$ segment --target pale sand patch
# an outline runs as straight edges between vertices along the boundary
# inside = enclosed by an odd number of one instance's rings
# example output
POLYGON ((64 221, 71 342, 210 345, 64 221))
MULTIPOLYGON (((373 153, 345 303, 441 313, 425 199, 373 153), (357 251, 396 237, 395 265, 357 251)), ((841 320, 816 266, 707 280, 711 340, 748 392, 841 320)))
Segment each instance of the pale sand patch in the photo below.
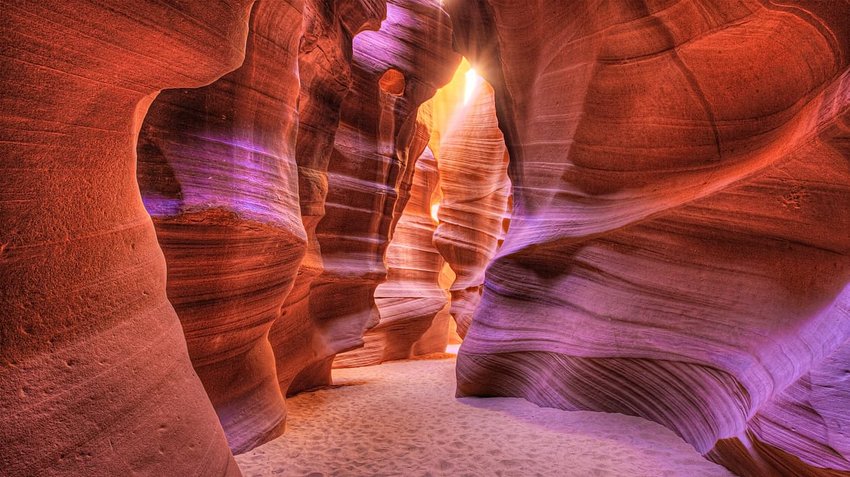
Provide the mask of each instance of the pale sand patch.
POLYGON ((281 437, 236 458, 245 476, 287 475, 292 476, 571 476, 577 477, 624 476, 729 477, 731 473, 701 457, 694 449, 664 427, 639 418, 615 414, 564 411, 539 407, 524 400, 515 398, 455 399, 454 359, 391 362, 379 366, 334 370, 334 380, 340 387, 300 395, 288 400, 287 433, 281 437))

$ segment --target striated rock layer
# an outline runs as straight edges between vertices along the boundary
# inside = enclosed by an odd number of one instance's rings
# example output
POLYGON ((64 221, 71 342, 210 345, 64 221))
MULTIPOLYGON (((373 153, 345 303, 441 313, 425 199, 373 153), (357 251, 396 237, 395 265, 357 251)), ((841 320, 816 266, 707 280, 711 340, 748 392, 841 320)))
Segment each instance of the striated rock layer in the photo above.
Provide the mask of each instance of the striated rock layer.
POLYGON ((286 394, 321 385, 328 384, 330 364, 325 355, 317 359, 324 350, 323 338, 311 314, 309 297, 313 281, 322 273, 323 263, 315 228, 325 215, 325 202, 328 191, 327 170, 339 122, 341 105, 351 86, 352 37, 363 30, 379 28, 386 9, 384 0, 342 1, 331 3, 315 0, 307 0, 304 5, 304 33, 298 60, 300 81, 298 138, 296 148, 300 212, 307 239, 306 253, 300 265, 291 291, 281 306, 281 314, 270 329, 268 338, 275 352, 277 378, 281 391, 286 394))
POLYGON ((451 287, 451 314, 456 322, 459 335, 464 336, 471 323, 473 314, 481 298, 485 269, 495 254, 501 238, 511 189, 507 174, 508 156, 503 136, 499 129, 492 87, 481 83, 451 119, 441 138, 439 161, 442 197, 439 209, 439 225, 434 236, 435 245, 457 276, 451 287))
POLYGON ((449 324, 445 315, 435 323, 435 317, 448 303, 447 292, 438 284, 444 261, 433 244, 433 236, 436 225, 431 213, 431 204, 436 202, 439 191, 439 177, 434 156, 427 148, 416 162, 410 198, 396 227, 386 253, 387 281, 379 285, 374 292, 375 302, 380 318, 379 323, 365 333, 364 347, 336 356, 334 367, 346 367, 375 365, 385 361, 408 358, 414 355, 444 351, 448 341, 449 324))
MULTIPOLYGON (((387 275, 383 262, 392 223, 402 215, 396 209, 400 190, 407 189, 401 178, 412 178, 413 161, 428 143, 416 126, 417 108, 434 94, 437 88, 448 81, 460 58, 451 48, 450 19, 435 0, 398 0, 387 5, 387 18, 376 32, 366 31, 354 38, 351 90, 342 103, 334 147, 327 165, 327 192, 324 214, 316 228, 316 252, 308 266, 313 274, 308 295, 300 290, 298 310, 307 312, 307 320, 286 323, 307 323, 295 332, 281 330, 280 336, 290 335, 297 345, 284 352, 288 362, 304 363, 296 368, 289 363, 286 375, 279 374, 281 385, 290 393, 328 384, 334 354, 363 345, 364 331, 378 322, 373 293, 387 275), (301 373, 292 378, 292 369, 301 373)), ((274 343, 277 349, 283 349, 281 340, 274 343)))
POLYGON ((191 360, 218 414, 233 452, 241 453, 281 434, 284 428, 285 406, 276 375, 274 354, 267 335, 293 282, 306 247, 306 236, 300 217, 295 149, 298 115, 296 108, 299 93, 298 48, 301 37, 301 1, 259 0, 252 10, 245 62, 240 68, 205 88, 164 91, 152 105, 140 134, 138 176, 145 206, 153 218, 168 268, 167 293, 182 323, 191 360))
POLYGON ((449 3, 459 47, 495 87, 500 122, 510 153, 515 205, 509 234, 488 272, 483 299, 462 348, 458 364, 459 394, 521 396, 548 406, 627 413, 650 418, 675 430, 702 453, 743 475, 850 475, 848 348, 850 335, 850 72, 850 5, 846 1, 738 2, 597 2, 456 0, 449 3))
POLYGON ((198 87, 237 67, 243 59, 251 0, 215 0, 204 2, 119 1, 1 0, 0 41, 3 45, 0 108, 0 308, 0 467, 5 475, 239 475, 222 429, 189 360, 179 322, 166 297, 165 264, 136 182, 136 138, 148 107, 162 88, 198 87))
POLYGON ((449 80, 460 58, 452 49, 449 18, 436 0, 400 0, 387 3, 387 18, 378 32, 365 32, 355 39, 352 90, 343 104, 340 125, 329 168, 330 191, 327 200, 327 213, 317 230, 324 263, 323 273, 314 283, 311 293, 311 311, 324 333, 327 356, 361 346, 364 331, 380 321, 374 299, 375 288, 387 278, 384 260, 393 224, 400 216, 400 208, 412 180, 414 161, 426 146, 428 137, 417 125, 417 108, 434 95, 437 88, 449 80))

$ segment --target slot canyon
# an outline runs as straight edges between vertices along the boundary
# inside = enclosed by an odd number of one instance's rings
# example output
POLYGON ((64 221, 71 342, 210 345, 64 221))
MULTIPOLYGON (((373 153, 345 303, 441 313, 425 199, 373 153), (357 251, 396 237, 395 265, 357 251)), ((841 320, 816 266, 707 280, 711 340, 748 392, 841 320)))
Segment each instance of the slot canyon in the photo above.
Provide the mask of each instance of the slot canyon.
POLYGON ((850 477, 850 0, 0 0, 0 476, 561 476, 850 477))

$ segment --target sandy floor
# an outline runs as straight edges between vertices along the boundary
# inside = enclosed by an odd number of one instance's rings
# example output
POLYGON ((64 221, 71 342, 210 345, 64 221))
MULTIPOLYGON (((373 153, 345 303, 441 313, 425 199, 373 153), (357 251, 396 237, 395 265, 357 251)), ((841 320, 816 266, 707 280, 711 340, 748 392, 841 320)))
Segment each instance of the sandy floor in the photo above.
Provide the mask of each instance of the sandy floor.
POLYGON ((600 476, 688 476, 732 476, 725 469, 707 461, 667 429, 642 419, 620 415, 585 412, 570 412, 541 408, 521 399, 455 399, 454 359, 395 362, 372 367, 335 370, 335 381, 341 387, 301 395, 287 401, 289 413, 287 433, 282 437, 236 458, 245 476, 285 475, 290 476, 557 476, 595 477, 600 476))

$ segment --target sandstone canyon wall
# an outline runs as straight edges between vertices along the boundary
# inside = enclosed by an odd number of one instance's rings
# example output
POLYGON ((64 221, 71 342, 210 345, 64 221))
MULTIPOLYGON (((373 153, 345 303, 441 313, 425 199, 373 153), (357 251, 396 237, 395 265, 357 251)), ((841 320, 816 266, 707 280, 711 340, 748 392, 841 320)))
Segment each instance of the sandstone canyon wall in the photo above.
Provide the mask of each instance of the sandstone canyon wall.
POLYGON ((352 38, 364 29, 378 30, 386 12, 385 1, 365 0, 330 3, 317 0, 309 0, 304 5, 304 33, 298 59, 301 88, 299 98, 299 120, 295 158, 297 163, 300 212, 307 239, 306 251, 295 278, 292 289, 281 306, 280 315, 271 328, 268 338, 275 353, 277 379, 282 393, 287 394, 327 383, 329 366, 316 357, 324 350, 323 339, 312 317, 309 300, 312 283, 322 272, 323 265, 315 228, 325 215, 325 202, 328 191, 328 166, 339 122, 342 103, 351 86, 352 38))
POLYGON ((496 89, 498 115, 510 154, 515 206, 509 233, 488 272, 483 299, 460 352, 457 374, 460 395, 520 395, 545 406, 636 414, 667 425, 709 457, 743 475, 850 475, 848 348, 850 344, 850 114, 850 5, 846 2, 597 2, 452 0, 445 5, 452 15, 458 45, 496 89))
POLYGON ((0 12, 3 52, 0 80, 4 87, 0 105, 0 308, 0 469, 8 475, 239 475, 220 425, 198 378, 193 372, 177 316, 167 298, 165 263, 136 181, 136 139, 148 107, 161 89, 201 86, 238 67, 243 60, 251 0, 216 0, 201 2, 120 1, 1 0, 0 12))
POLYGON ((329 384, 331 365, 336 354, 362 345, 364 331, 379 322, 374 302, 374 290, 385 278, 384 256, 393 222, 401 218, 400 209, 396 208, 400 192, 409 188, 414 162, 428 142, 416 121, 418 107, 433 95, 437 88, 448 81, 460 58, 452 51, 450 20, 437 1, 429 0, 400 0, 387 3, 387 18, 376 32, 363 32, 354 39, 350 90, 342 102, 334 145, 323 171, 320 167, 308 172, 327 181, 326 188, 315 187, 315 191, 327 191, 323 201, 320 192, 313 195, 312 205, 320 216, 315 229, 315 242, 309 247, 306 273, 310 274, 295 298, 296 306, 284 310, 293 318, 284 320, 272 330, 272 344, 281 352, 278 370, 281 387, 291 393, 329 384), (284 326, 301 327, 296 334, 285 330, 284 326), (282 346, 289 335, 296 346, 282 346))
POLYGON ((503 233, 503 225, 508 209, 511 188, 507 173, 509 159, 502 134, 498 126, 493 88, 486 84, 476 85, 466 103, 460 106, 449 121, 441 138, 439 153, 440 185, 442 193, 438 216, 439 225, 434 236, 435 245, 457 276, 450 287, 451 297, 451 314, 457 324, 457 332, 463 337, 471 324, 473 314, 480 301, 486 267, 495 254, 503 233))
POLYGON ((310 304, 310 291, 314 280, 322 273, 323 264, 315 229, 325 214, 325 203, 328 191, 328 167, 339 123, 342 104, 351 87, 352 38, 364 29, 378 30, 387 10, 384 2, 364 1, 355 10, 353 2, 336 5, 313 1, 305 4, 305 34, 299 57, 301 92, 299 100, 300 119, 296 157, 298 168, 298 185, 302 219, 307 235, 307 249, 292 290, 281 308, 281 314, 268 336, 275 351, 279 387, 285 395, 330 383, 330 365, 325 358, 317 358, 325 351, 324 338, 311 313, 310 304), (361 14, 342 16, 343 11, 351 12, 357 10, 361 14))
POLYGON ((396 227, 386 253, 387 281, 377 286, 374 293, 375 305, 380 317, 379 323, 365 333, 363 347, 337 356, 333 366, 344 367, 375 365, 385 361, 408 358, 415 354, 444 351, 448 340, 448 322, 444 320, 434 323, 435 316, 448 304, 447 292, 438 283, 444 261, 432 242, 436 224, 431 212, 431 206, 439 192, 439 177, 434 156, 428 148, 416 162, 410 198, 396 227), (427 342, 418 342, 433 325, 432 336, 425 337, 427 342))
POLYGON ((0 0, 1 82, 0 123, 0 473, 12 475, 239 475, 230 451, 242 452, 284 432, 285 395, 330 383, 330 367, 340 352, 338 365, 371 364, 437 350, 446 344, 446 261, 455 271, 452 310, 466 339, 458 359, 458 395, 519 396, 546 406, 633 414, 661 422, 706 455, 742 475, 850 475, 850 3, 844 0, 637 2, 439 0, 135 0, 0 0), (461 58, 451 46, 455 44, 488 80, 450 122, 446 103, 431 119, 425 101, 450 80, 461 58), (504 225, 511 194, 515 204, 509 232, 504 225), (440 195, 439 229, 430 209, 440 195))
POLYGON ((298 48, 302 35, 302 6, 300 1, 258 0, 252 10, 245 60, 241 67, 205 88, 164 91, 153 103, 140 132, 138 177, 146 209, 152 215, 168 270, 167 293, 182 323, 192 362, 218 414, 234 453, 243 452, 283 433, 286 406, 277 381, 274 353, 267 335, 293 283, 307 244, 300 214, 295 149, 298 115, 296 108, 299 92, 298 48))

